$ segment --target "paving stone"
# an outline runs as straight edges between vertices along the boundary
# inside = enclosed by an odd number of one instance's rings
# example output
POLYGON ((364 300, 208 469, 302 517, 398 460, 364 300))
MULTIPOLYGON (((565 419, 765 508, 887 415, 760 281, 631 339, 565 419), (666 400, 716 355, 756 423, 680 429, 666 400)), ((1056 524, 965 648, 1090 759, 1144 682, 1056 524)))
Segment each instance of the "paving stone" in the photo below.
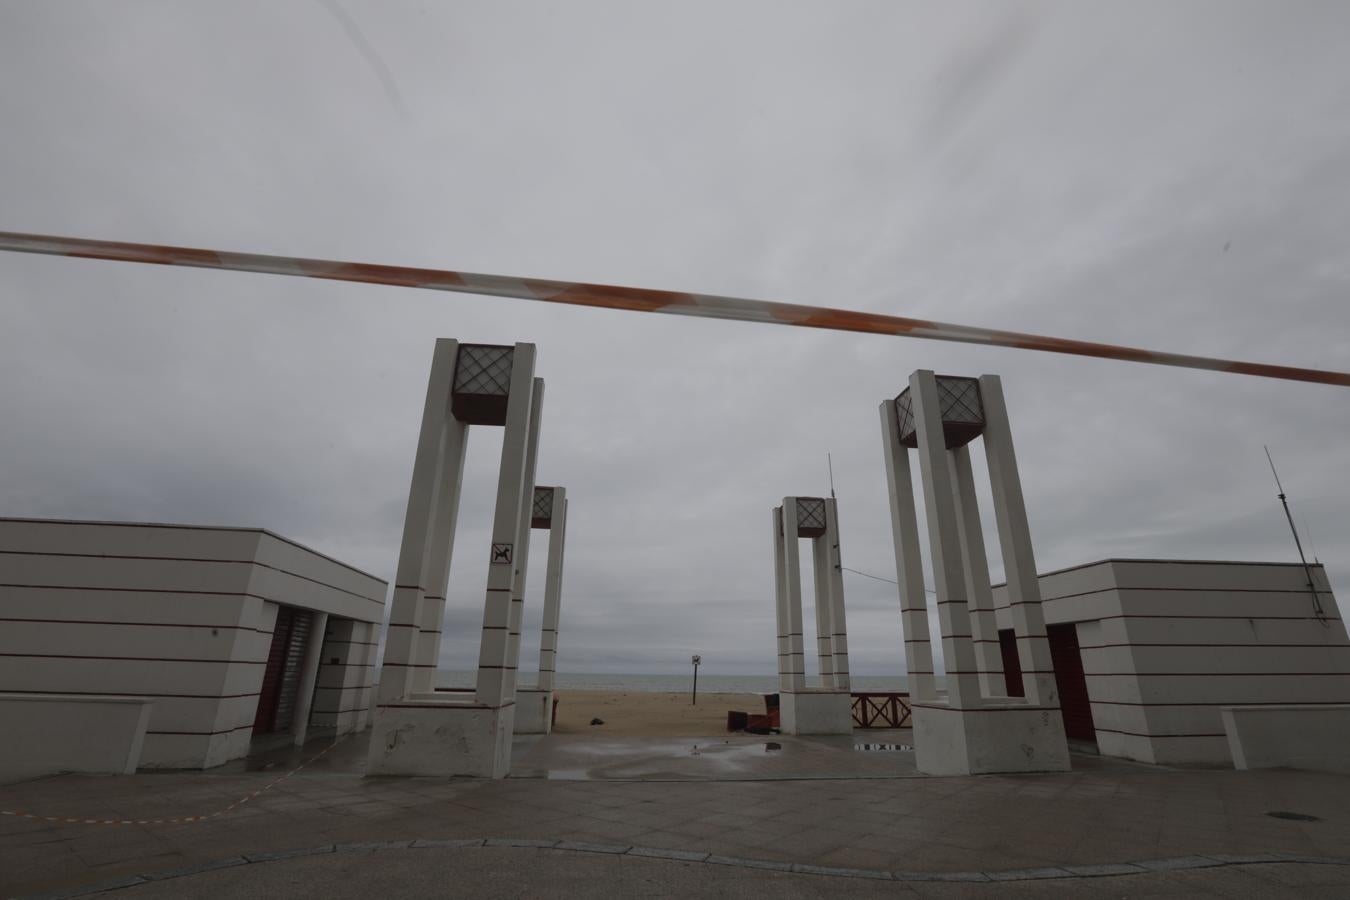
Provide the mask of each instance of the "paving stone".
POLYGON ((139 876, 126 876, 120 878, 104 880, 96 883, 29 898, 29 900, 65 900, 69 898, 81 897, 106 891, 110 891, 146 883, 146 879, 139 876))
POLYGON ((792 864, 791 871, 795 873, 841 877, 861 878, 883 880, 893 880, 890 872, 866 869, 812 865, 808 864, 792 864))
POLYGON ((561 850, 613 854, 625 854, 631 849, 631 845, 608 844, 574 841, 559 841, 553 848, 561 850))
POLYGON ((248 864, 248 860, 241 856, 219 859, 179 868, 146 873, 142 873, 141 877, 149 881, 162 880, 187 876, 209 871, 248 864))
POLYGON ((793 868, 791 863, 768 860, 716 855, 709 855, 704 861, 709 864, 732 866, 789 872, 793 868))
POLYGON ((643 847, 631 847, 628 855, 694 862, 703 862, 711 855, 707 852, 698 852, 670 849, 643 847))
POLYGON ((1332 865, 1350 865, 1350 859, 1339 857, 1327 857, 1314 855, 1296 854, 1276 854, 1280 861, 1287 862, 1332 865))
POLYGON ((1284 856, 1278 854, 1259 853, 1255 854, 1205 854, 1208 858, 1213 859, 1225 864, 1237 865, 1267 863, 1287 861, 1284 856))
POLYGON ((892 872, 892 878, 897 881, 963 882, 990 882, 989 878, 984 872, 892 872))
POLYGON ((1148 870, 1135 865, 1127 863, 1110 863, 1106 864, 1069 866, 1062 867, 1067 871, 1078 877, 1099 877, 1138 874, 1148 870))
POLYGON ((1189 856, 1171 858, 1137 861, 1133 864, 1152 871, 1168 871, 1201 868, 1223 865, 1220 861, 1211 858, 1199 856, 1189 856))
POLYGON ((554 848, 559 842, 555 840, 546 840, 515 838, 488 838, 483 842, 483 846, 488 847, 540 848, 554 848))
POLYGON ((985 873, 991 881, 1006 881, 1037 880, 1073 877, 1071 873, 1062 868, 1054 867, 1015 869, 1011 870, 991 871, 985 873))
POLYGON ((244 854, 245 859, 250 863, 296 858, 300 857, 330 853, 334 852, 334 845, 330 844, 316 847, 276 851, 249 853, 244 854))
POLYGON ((335 852, 342 852, 368 850, 372 851, 394 849, 405 849, 411 847, 412 841, 408 840, 400 841, 380 841, 341 843, 335 845, 335 852))

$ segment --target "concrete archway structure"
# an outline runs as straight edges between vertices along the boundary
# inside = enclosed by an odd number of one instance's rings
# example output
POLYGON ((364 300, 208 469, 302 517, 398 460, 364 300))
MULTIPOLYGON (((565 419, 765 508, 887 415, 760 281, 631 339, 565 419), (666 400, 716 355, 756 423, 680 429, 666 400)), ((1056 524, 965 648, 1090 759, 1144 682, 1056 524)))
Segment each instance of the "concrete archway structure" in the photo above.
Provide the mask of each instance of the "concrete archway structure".
POLYGON ((367 774, 504 777, 509 772, 516 706, 516 680, 535 472, 544 381, 534 377, 535 346, 524 342, 509 346, 465 344, 443 338, 436 343, 412 477, 367 765, 367 774), (468 434, 471 424, 504 427, 477 674, 473 694, 436 692, 433 688, 468 434))
POLYGON ((1028 524, 1000 379, 990 374, 975 378, 940 376, 921 369, 911 375, 907 389, 880 408, 913 713, 916 760, 920 772, 937 775, 1069 770, 1070 761, 1058 700, 1028 524), (1024 666, 1025 697, 1008 697, 1003 687, 997 628, 968 444, 977 437, 983 437, 1018 652, 1024 666), (912 447, 919 457, 947 685, 945 697, 936 691, 909 453, 912 447))

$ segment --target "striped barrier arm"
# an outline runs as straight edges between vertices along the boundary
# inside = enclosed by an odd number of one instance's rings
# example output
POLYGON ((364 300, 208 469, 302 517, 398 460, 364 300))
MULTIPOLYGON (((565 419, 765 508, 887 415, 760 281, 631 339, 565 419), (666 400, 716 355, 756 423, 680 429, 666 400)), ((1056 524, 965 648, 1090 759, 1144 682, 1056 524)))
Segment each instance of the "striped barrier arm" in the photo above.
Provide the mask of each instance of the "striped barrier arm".
POLYGON ((927 339, 1058 353, 1350 387, 1350 373, 1145 350, 1138 348, 946 323, 878 313, 694 293, 396 266, 9 232, 0 232, 0 250, 83 258, 275 274, 428 289, 612 309, 673 314, 927 339))

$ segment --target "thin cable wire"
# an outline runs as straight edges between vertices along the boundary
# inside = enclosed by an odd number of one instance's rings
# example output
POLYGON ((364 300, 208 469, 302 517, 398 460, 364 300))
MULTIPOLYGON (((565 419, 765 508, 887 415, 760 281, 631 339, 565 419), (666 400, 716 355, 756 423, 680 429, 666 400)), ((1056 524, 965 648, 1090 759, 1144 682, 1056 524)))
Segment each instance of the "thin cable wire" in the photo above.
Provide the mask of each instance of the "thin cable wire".
MULTIPOLYGON (((850 568, 841 566, 841 570, 879 581, 885 582, 894 585, 899 585, 897 581, 880 576, 878 576, 850 568)), ((925 588, 926 593, 936 594, 935 590, 925 588)))

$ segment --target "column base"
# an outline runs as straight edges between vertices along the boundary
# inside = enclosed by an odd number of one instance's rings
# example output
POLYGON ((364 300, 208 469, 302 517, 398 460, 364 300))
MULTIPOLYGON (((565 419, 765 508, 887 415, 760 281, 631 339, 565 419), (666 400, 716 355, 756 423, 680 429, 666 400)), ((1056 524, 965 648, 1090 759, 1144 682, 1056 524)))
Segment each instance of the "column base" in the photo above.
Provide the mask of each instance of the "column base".
POLYGON ((497 708, 473 704, 455 703, 439 698, 414 698, 377 706, 372 730, 366 770, 367 775, 506 777, 510 770, 515 708, 513 704, 497 708))
POLYGON ((514 734, 550 734, 552 727, 552 711, 555 693, 551 690, 542 690, 535 688, 517 688, 514 734))
POLYGON ((938 702, 912 705, 916 765, 919 772, 928 775, 971 775, 978 774, 1069 771, 1071 766, 1060 710, 1056 707, 1035 707, 1019 705, 987 705, 979 708, 960 710, 938 702))
POLYGON ((845 691, 827 690, 809 690, 805 691, 779 693, 780 731, 785 734, 803 735, 814 734, 851 734, 853 727, 851 694, 845 691))

